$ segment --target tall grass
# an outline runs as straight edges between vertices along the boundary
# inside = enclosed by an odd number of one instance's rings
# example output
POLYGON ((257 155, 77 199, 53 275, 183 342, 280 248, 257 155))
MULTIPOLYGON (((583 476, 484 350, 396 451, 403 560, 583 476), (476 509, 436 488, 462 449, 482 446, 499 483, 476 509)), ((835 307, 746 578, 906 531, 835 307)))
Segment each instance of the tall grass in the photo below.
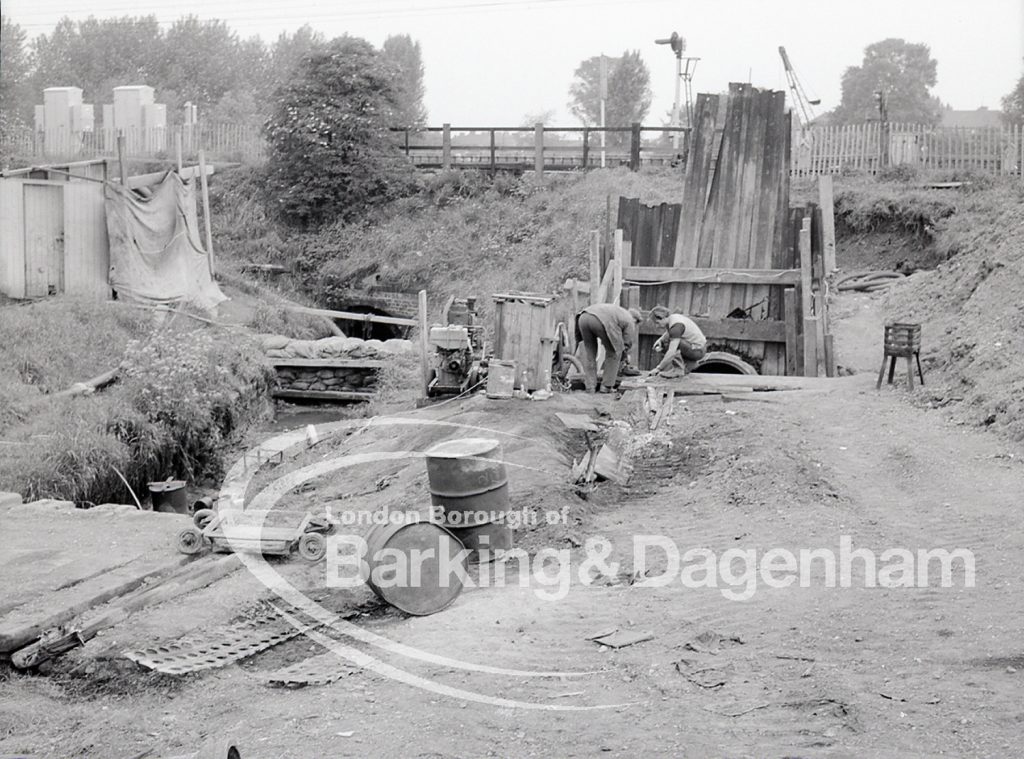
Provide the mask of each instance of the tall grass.
POLYGON ((173 476, 192 480, 219 474, 221 448, 234 431, 269 412, 268 390, 272 375, 257 347, 244 337, 182 320, 157 330, 151 323, 151 313, 123 305, 54 299, 32 305, 0 307, 0 394, 0 439, 0 490, 15 490, 30 498, 53 497, 80 502, 131 501, 115 469, 124 474, 137 492, 144 492, 147 481, 173 476), (53 392, 118 366, 119 380, 109 388, 89 396, 53 397, 53 392))

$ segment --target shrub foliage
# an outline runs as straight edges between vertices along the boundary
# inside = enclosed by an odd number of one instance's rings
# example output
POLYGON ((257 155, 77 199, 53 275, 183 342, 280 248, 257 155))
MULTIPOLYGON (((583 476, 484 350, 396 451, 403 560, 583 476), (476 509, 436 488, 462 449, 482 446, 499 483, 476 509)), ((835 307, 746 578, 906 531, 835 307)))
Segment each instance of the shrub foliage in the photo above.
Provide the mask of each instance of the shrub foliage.
POLYGON ((397 108, 392 68, 370 44, 361 39, 344 36, 305 57, 293 80, 276 91, 274 111, 265 128, 269 149, 268 188, 281 216, 290 224, 313 228, 326 221, 351 219, 365 208, 386 201, 401 193, 412 172, 387 130, 397 108))

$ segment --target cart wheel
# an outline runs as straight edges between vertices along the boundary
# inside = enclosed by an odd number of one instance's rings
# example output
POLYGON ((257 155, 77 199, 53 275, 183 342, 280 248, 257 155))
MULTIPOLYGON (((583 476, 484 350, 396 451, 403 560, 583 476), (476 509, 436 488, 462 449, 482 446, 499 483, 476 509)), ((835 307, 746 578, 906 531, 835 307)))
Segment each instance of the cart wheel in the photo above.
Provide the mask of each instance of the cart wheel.
POLYGON ((304 559, 311 562, 317 562, 325 557, 327 548, 325 539, 322 534, 314 532, 307 532, 301 537, 298 544, 298 553, 304 559))
POLYGON ((204 540, 202 532, 195 527, 188 527, 180 532, 177 539, 177 548, 179 552, 188 555, 196 554, 203 550, 204 546, 204 540))
POLYGON ((193 514, 192 519, 194 526, 200 530, 205 530, 205 529, 216 515, 216 512, 212 509, 200 509, 193 514))

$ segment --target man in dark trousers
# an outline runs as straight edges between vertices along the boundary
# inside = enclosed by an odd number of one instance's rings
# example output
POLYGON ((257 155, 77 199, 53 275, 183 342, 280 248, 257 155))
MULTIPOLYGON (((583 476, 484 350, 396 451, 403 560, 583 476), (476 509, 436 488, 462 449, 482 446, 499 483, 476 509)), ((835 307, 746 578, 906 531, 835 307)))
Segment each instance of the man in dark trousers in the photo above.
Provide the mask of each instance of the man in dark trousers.
POLYGON ((641 313, 635 309, 628 310, 612 303, 597 303, 586 308, 576 317, 576 340, 584 346, 583 358, 585 385, 588 392, 598 391, 597 364, 598 343, 604 347, 605 355, 600 392, 612 393, 617 379, 621 359, 636 340, 636 326, 642 319, 641 313))

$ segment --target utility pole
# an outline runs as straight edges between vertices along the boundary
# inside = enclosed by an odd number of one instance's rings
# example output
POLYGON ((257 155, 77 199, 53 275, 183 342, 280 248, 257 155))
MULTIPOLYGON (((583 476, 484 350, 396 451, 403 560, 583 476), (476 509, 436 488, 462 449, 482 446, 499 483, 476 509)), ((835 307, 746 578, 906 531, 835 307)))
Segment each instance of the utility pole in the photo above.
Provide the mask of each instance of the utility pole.
POLYGON ((606 163, 606 104, 608 85, 608 75, 606 58, 602 52, 600 57, 599 76, 600 114, 601 138, 601 167, 605 169, 606 163))
POLYGON ((673 133, 673 150, 677 151, 679 147, 680 105, 680 86, 683 74, 682 62, 683 58, 682 54, 685 48, 685 41, 677 32, 673 31, 670 38, 655 39, 655 44, 666 44, 670 46, 676 57, 675 76, 675 92, 672 116, 672 126, 678 128, 673 133))
POLYGON ((683 65, 682 78, 684 83, 685 91, 684 95, 687 118, 687 126, 692 128, 693 124, 693 110, 692 81, 695 71, 697 62, 702 59, 698 57, 683 57, 683 65))

